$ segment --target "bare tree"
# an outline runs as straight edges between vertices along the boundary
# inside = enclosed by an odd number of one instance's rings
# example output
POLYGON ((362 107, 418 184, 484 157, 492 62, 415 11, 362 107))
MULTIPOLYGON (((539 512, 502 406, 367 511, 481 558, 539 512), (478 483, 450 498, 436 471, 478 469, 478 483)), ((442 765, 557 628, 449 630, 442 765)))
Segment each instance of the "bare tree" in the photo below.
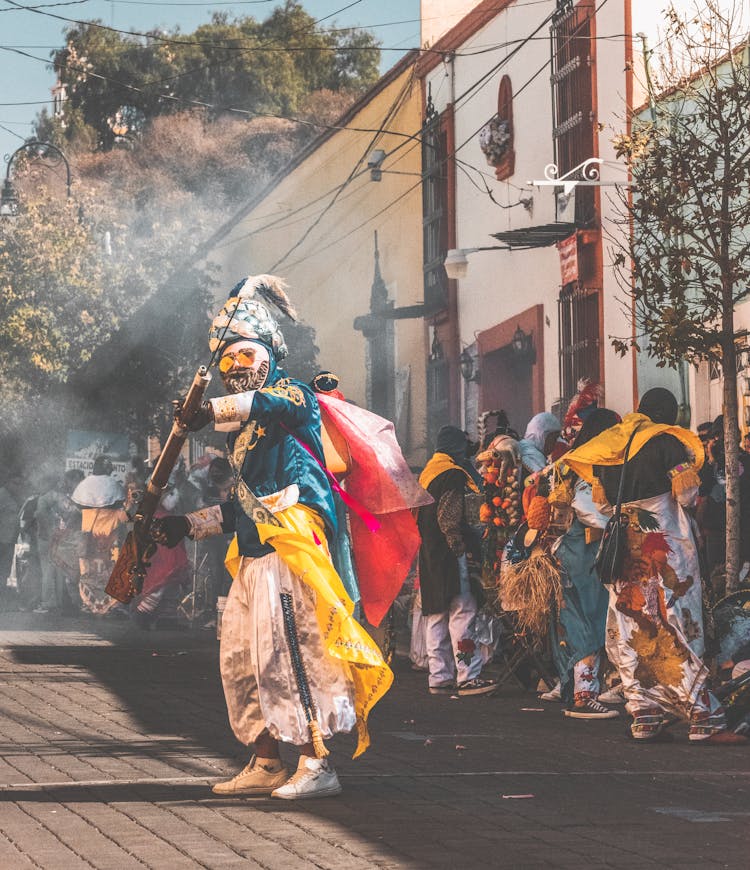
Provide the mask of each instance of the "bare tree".
POLYGON ((614 259, 637 324, 634 337, 612 339, 615 349, 624 355, 633 347, 658 359, 657 366, 713 361, 722 368, 726 477, 726 572, 729 591, 737 587, 740 561, 739 436, 737 385, 737 336, 735 328, 735 307, 750 295, 750 73, 747 35, 738 37, 738 16, 722 12, 714 1, 696 5, 695 13, 684 17, 671 8, 666 12, 668 54, 663 58, 657 80, 658 98, 632 118, 631 132, 616 139, 617 151, 628 161, 635 185, 633 194, 621 196, 623 229, 614 259))

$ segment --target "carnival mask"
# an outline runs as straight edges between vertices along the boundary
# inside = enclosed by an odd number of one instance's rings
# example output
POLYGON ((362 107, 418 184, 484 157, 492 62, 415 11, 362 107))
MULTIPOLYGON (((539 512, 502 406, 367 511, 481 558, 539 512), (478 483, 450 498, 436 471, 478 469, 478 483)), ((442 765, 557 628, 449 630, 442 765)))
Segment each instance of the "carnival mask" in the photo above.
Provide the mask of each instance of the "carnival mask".
POLYGON ((242 346, 231 345, 222 356, 219 362, 219 368, 224 386, 228 393, 235 394, 259 389, 264 386, 270 370, 270 358, 268 349, 262 343, 250 342, 243 342, 242 346))

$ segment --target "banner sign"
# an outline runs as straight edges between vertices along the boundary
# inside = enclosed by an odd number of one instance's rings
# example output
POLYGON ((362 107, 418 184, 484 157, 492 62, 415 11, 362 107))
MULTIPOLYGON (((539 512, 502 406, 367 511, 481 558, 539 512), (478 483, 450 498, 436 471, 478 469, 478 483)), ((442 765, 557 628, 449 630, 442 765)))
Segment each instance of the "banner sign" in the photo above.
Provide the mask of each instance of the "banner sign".
POLYGON ((571 236, 561 241, 556 243, 560 258, 561 274, 562 286, 578 281, 577 238, 577 233, 574 232, 571 236))
POLYGON ((129 454, 129 438, 124 435, 81 430, 69 430, 67 437, 66 462, 66 470, 73 469, 80 469, 87 475, 91 474, 96 457, 105 456, 113 463, 113 477, 123 482, 125 475, 131 466, 129 454))

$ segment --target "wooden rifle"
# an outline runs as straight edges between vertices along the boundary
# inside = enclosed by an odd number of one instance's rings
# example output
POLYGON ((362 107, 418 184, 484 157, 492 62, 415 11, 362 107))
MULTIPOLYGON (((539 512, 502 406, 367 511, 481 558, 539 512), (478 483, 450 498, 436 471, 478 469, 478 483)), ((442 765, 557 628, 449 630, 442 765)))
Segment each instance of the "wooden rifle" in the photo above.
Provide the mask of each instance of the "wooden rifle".
POLYGON ((188 435, 190 423, 201 407, 205 392, 211 379, 206 366, 200 366, 193 380, 186 397, 180 408, 179 418, 175 418, 170 433, 157 461, 149 481, 138 503, 133 520, 133 529, 128 533, 106 587, 106 592, 115 599, 126 604, 141 591, 155 546, 149 534, 156 510, 188 435))

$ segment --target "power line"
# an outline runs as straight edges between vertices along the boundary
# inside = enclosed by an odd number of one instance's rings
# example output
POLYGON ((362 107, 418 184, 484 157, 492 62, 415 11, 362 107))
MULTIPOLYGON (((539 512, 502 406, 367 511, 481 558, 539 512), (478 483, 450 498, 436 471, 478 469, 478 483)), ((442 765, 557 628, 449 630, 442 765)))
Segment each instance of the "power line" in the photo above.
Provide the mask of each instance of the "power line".
MULTIPOLYGON (((546 16, 539 26, 534 29, 526 40, 517 46, 501 61, 497 64, 487 73, 475 82, 468 88, 454 99, 453 103, 454 109, 458 106, 459 102, 475 91, 476 87, 481 87, 496 71, 515 56, 532 36, 536 35, 553 17, 553 12, 550 15, 546 16)), ((287 214, 285 217, 268 225, 257 228, 233 240, 233 243, 256 235, 268 228, 274 224, 291 216, 287 214)), ((391 204, 395 204, 399 201, 412 190, 421 184, 425 176, 422 175, 419 181, 405 192, 396 200, 391 204)), ((421 143, 421 139, 422 127, 418 132, 409 137, 414 139, 421 143)), ((317 225, 324 214, 329 209, 325 209, 323 214, 318 215, 313 224, 317 225)), ((305 237, 307 237, 312 228, 311 226, 305 233, 305 237)), ((394 150, 401 148, 405 142, 398 146, 394 150)), ((299 210, 309 207, 309 203, 299 210)), ((345 185, 349 183, 348 179, 344 184, 345 185)), ((391 156, 387 153, 386 157, 391 156)), ((399 136, 404 134, 395 134, 399 136)), ((390 207, 386 205, 386 209, 390 207)), ((371 217, 369 220, 375 219, 371 217)), ((272 272, 274 267, 271 267, 272 272)), ((347 236, 341 237, 346 238, 347 236)))
MULTIPOLYGON (((23 7, 22 9, 14 8, 9 9, 7 8, 0 9, 0 12, 33 11, 40 10, 46 8, 79 5, 90 2, 90 0, 65 0, 65 2, 59 2, 37 5, 39 6, 27 7, 23 7)), ((10 0, 5 0, 5 2, 10 2, 10 0)))
MULTIPOLYGON (((0 128, 6 132, 22 140, 22 141, 26 141, 26 138, 15 131, 6 126, 2 123, 0 123, 0 128)), ((14 122, 7 122, 10 123, 16 123, 14 122)))
MULTIPOLYGON (((500 69, 503 65, 511 60, 531 38, 537 34, 552 18, 555 13, 550 13, 531 33, 522 43, 518 45, 502 60, 492 68, 463 92, 454 98, 453 105, 455 110, 459 103, 479 88, 500 69)), ((301 241, 296 244, 292 250, 296 249, 309 235, 313 228, 318 225, 320 221, 329 208, 326 208, 315 220, 311 226, 305 232, 301 241)), ((409 192, 422 183, 425 177, 423 173, 419 182, 399 197, 393 204, 399 201, 409 192)), ((290 251, 287 251, 283 258, 272 266, 270 272, 289 255, 290 251)), ((257 234, 262 229, 257 229, 243 238, 257 234)), ((349 183, 348 179, 344 184, 345 185, 349 183)), ((421 127, 419 133, 422 133, 421 127)))
MULTIPOLYGON (((190 107, 241 115, 253 118, 269 118, 288 121, 313 128, 327 130, 372 133, 378 132, 376 128, 356 127, 344 125, 330 124, 319 121, 313 121, 303 118, 271 112, 266 112, 229 106, 224 106, 199 100, 192 100, 170 94, 158 93, 155 96, 171 102, 181 104, 190 107)), ((92 71, 87 71, 87 74, 102 81, 117 85, 135 93, 147 94, 144 89, 92 71)), ((49 62, 45 59, 20 50, 0 45, 0 50, 11 52, 44 63, 49 62)), ((56 102, 51 99, 43 101, 0 103, 0 106, 35 105, 44 105, 56 102)), ((415 138, 412 135, 395 131, 389 131, 391 135, 403 137, 407 139, 415 138)), ((78 69, 75 65, 61 64, 67 68, 74 70, 78 69)), ((59 102, 71 102, 70 98, 61 98, 59 102)), ((160 84, 159 80, 153 84, 160 84)))
MULTIPOLYGON (((420 180, 374 214, 336 239, 321 247, 317 248, 315 253, 319 254, 340 243, 380 216, 402 200, 422 184, 426 176, 423 172, 420 180)), ((541 72, 549 66, 556 55, 571 42, 568 37, 563 44, 553 52, 551 56, 518 90, 513 93, 513 100, 535 80, 541 72)), ((474 139, 484 124, 450 153, 441 159, 440 164, 443 165, 451 159, 455 159, 455 155, 472 140, 474 139)), ((286 268, 292 268, 309 259, 309 255, 289 264, 286 268)), ((601 0, 600 4, 594 10, 594 17, 609 0, 601 0)), ((485 74, 480 81, 488 79, 485 74)), ((466 93, 474 87, 464 92, 466 93)), ((549 20, 550 16, 544 22, 549 20)))
MULTIPOLYGON (((18 10, 28 11, 74 24, 108 31, 131 37, 136 36, 166 44, 184 46, 206 46, 223 49, 228 51, 247 52, 266 50, 263 46, 222 45, 215 41, 206 41, 166 36, 157 32, 126 30, 103 24, 99 21, 75 19, 53 13, 43 11, 41 7, 26 6, 14 0, 4 0, 18 10)), ((285 46, 275 50, 282 52, 309 51, 340 51, 345 52, 368 51, 404 51, 403 47, 388 47, 380 45, 371 46, 285 46)), ((336 28, 325 28, 314 32, 319 35, 368 29, 421 21, 430 19, 415 19, 391 22, 384 22, 363 26, 336 28)), ((511 41, 480 49, 476 52, 454 53, 458 56, 470 56, 500 49, 515 42, 511 41)), ((333 17, 363 1, 355 1, 316 21, 316 24, 333 17)), ((497 7, 497 11, 508 11, 520 6, 535 5, 549 0, 530 0, 530 2, 515 4, 509 7, 497 7)), ((442 49, 417 47, 421 52, 445 55, 453 53, 442 49)), ((599 39, 619 38, 624 35, 619 34, 611 36, 593 37, 599 39)), ((236 38, 231 41, 236 44, 242 38, 236 38)), ((75 2, 88 2, 88 0, 75 0, 75 2)), ((0 11, 15 11, 10 9, 0 11)))
POLYGON ((296 242, 287 250, 285 254, 274 263, 270 270, 273 273, 295 250, 301 246, 315 228, 334 205, 347 186, 352 182, 359 167, 364 160, 386 130, 388 124, 395 116, 401 106, 413 83, 414 73, 414 67, 412 67, 411 75, 394 99, 386 114, 384 119, 379 128, 369 141, 364 151, 345 180, 322 211, 296 242))

